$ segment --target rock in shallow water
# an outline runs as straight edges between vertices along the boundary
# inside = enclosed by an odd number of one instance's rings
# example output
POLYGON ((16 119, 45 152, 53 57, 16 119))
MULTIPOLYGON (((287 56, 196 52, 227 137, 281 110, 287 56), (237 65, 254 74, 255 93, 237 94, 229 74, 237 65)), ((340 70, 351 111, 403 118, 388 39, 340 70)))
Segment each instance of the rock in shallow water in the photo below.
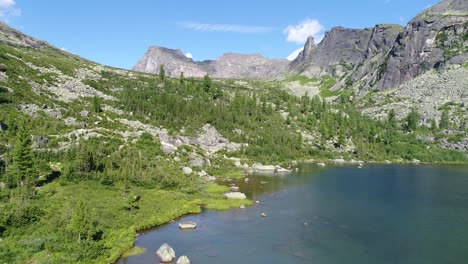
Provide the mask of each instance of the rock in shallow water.
POLYGON ((165 243, 157 250, 156 254, 160 261, 164 263, 167 263, 173 261, 175 258, 176 257, 175 252, 167 243, 165 243))
POLYGON ((191 263, 188 257, 184 255, 184 256, 179 257, 179 258, 176 263, 177 264, 189 264, 191 263))
POLYGON ((197 225, 195 222, 191 221, 189 221, 185 222, 179 223, 179 228, 182 229, 195 229, 197 225))

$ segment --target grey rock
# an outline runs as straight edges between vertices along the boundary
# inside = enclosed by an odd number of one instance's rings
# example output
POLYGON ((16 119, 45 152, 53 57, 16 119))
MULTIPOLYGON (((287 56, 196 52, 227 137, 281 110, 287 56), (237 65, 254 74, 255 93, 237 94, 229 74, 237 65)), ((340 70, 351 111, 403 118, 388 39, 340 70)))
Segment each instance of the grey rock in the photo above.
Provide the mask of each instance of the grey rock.
POLYGON ((261 163, 255 163, 252 167, 252 169, 256 172, 275 172, 276 170, 275 166, 271 165, 264 165, 261 163))
POLYGON ((183 173, 187 175, 192 173, 194 171, 189 167, 183 167, 182 169, 183 173))
POLYGON ((240 192, 228 192, 230 193, 226 193, 223 195, 229 199, 245 199, 247 198, 245 194, 240 192))
POLYGON ((172 262, 175 258, 176 257, 175 252, 167 243, 165 243, 157 250, 156 254, 160 261, 164 263, 172 262))
POLYGON ((180 256, 177 261, 176 264, 189 264, 191 263, 188 257, 184 255, 182 256, 180 256))
POLYGON ((84 117, 88 117, 89 115, 89 111, 86 110, 82 110, 80 113, 81 116, 84 117))
POLYGON ((31 139, 33 148, 35 149, 39 149, 47 147, 48 141, 49 143, 49 138, 41 136, 35 135, 33 135, 31 139))
POLYGON ((203 167, 205 164, 205 160, 201 159, 203 158, 197 157, 190 161, 191 168, 192 167, 203 167))
POLYGON ((208 182, 213 182, 217 179, 216 178, 215 176, 207 175, 206 177, 205 175, 205 180, 208 182))
POLYGON ((178 224, 180 225, 178 225, 180 229, 194 229, 198 226, 197 225, 195 222, 191 221, 186 221, 188 222, 182 222, 178 224))

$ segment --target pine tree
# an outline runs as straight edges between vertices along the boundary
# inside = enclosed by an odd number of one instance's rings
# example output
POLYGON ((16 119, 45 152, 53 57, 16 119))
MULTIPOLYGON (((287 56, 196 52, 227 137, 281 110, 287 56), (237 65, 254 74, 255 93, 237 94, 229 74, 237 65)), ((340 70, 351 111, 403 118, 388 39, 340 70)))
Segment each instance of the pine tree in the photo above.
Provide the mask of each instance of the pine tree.
POLYGON ((165 72, 164 65, 160 65, 159 78, 160 76, 160 82, 165 82, 165 72))
POLYGON ((449 113, 447 109, 446 109, 442 111, 441 117, 439 123, 439 128, 442 129, 448 129, 449 127, 449 113))
POLYGON ((83 201, 79 201, 73 210, 72 215, 70 221, 68 225, 68 229, 72 234, 77 236, 78 243, 81 243, 81 240, 85 239, 86 240, 91 240, 96 232, 95 227, 94 219, 96 216, 96 210, 94 209, 90 211, 84 203, 83 201))
POLYGON ((27 127, 24 123, 20 125, 17 136, 16 144, 12 152, 11 163, 8 168, 7 178, 9 187, 20 186, 22 185, 28 188, 33 186, 36 175, 32 152, 31 147, 31 137, 27 127))
POLYGON ((95 113, 99 113, 102 112, 101 101, 99 97, 95 96, 94 95, 92 103, 93 109, 93 110, 95 113))
POLYGON ((420 118, 420 115, 416 108, 412 108, 411 112, 410 112, 406 118, 407 123, 406 126, 407 131, 414 131, 417 129, 420 118))
POLYGON ((213 84, 211 79, 208 74, 204 76, 203 83, 203 88, 205 92, 205 93, 209 94, 211 91, 213 84))
POLYGON ((185 80, 183 71, 182 73, 181 71, 179 80, 180 84, 184 84, 185 80))
POLYGON ((397 124, 396 115, 394 108, 393 110, 392 108, 388 115, 387 122, 388 129, 389 128, 396 128, 397 124))

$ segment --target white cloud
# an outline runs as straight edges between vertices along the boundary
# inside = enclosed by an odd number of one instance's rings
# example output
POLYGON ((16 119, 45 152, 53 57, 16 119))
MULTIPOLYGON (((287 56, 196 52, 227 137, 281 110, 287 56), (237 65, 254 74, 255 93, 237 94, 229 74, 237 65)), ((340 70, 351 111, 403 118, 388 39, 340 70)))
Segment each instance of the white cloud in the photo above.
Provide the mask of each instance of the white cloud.
POLYGON ((287 57, 286 59, 290 61, 292 61, 297 58, 297 57, 301 51, 303 51, 304 48, 302 48, 304 47, 300 48, 294 51, 288 56, 287 57))
POLYGON ((189 22, 181 22, 183 23, 178 23, 180 26, 197 31, 208 32, 223 32, 246 33, 265 33, 270 32, 275 29, 270 27, 256 26, 247 25, 227 24, 211 24, 207 23, 189 22))
POLYGON ((14 4, 15 6, 15 1, 13 0, 0 0, 0 9, 4 9, 12 7, 14 4))
POLYGON ((0 0, 0 21, 3 21, 7 23, 9 22, 10 18, 14 17, 22 15, 21 14, 21 10, 16 8, 15 7, 15 0, 0 0))
POLYGON ((187 58, 192 59, 193 59, 193 55, 189 52, 189 53, 184 54, 187 58))
POLYGON ((284 29, 284 33, 287 34, 287 42, 294 42, 298 44, 304 44, 309 36, 313 36, 316 41, 320 41, 323 36, 319 33, 323 33, 324 27, 318 20, 314 19, 307 19, 296 25, 291 25, 284 29))

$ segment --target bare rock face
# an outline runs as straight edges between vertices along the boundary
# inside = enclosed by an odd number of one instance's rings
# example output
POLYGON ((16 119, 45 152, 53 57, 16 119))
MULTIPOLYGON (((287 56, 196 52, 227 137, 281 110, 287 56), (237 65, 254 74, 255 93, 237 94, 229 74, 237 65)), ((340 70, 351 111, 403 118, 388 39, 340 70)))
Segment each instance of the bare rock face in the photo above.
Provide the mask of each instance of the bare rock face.
POLYGON ((399 34, 392 48, 388 58, 381 66, 383 74, 378 83, 378 87, 383 89, 393 87, 406 82, 423 73, 429 70, 436 69, 440 70, 448 65, 465 63, 468 59, 468 46, 466 40, 468 33, 468 1, 464 0, 445 0, 433 6, 411 20, 406 27, 404 31, 399 34))
POLYGON ((203 66, 201 63, 197 63, 192 60, 184 55, 181 50, 177 50, 154 46, 149 48, 145 54, 140 60, 133 68, 133 70, 142 72, 159 74, 160 66, 163 65, 165 70, 166 75, 172 77, 179 77, 182 72, 183 72, 185 76, 202 77, 210 72, 208 68, 203 66))
POLYGON ((142 72, 159 74, 160 66, 163 65, 167 75, 171 77, 179 77, 182 73, 187 77, 202 77, 208 74, 213 77, 218 78, 255 79, 272 79, 280 76, 285 73, 288 66, 288 61, 284 60, 268 59, 259 54, 247 54, 227 53, 215 60, 210 60, 199 62, 194 61, 183 54, 183 51, 159 47, 150 47, 145 54, 133 68, 133 70, 142 72))
POLYGON ((390 25, 377 25, 373 28, 359 29, 351 29, 340 27, 336 27, 325 33, 324 39, 316 48, 311 37, 307 40, 304 49, 290 65, 290 72, 294 74, 302 74, 311 77, 319 77, 325 75, 329 75, 337 79, 343 80, 343 82, 337 84, 337 88, 344 86, 347 80, 354 82, 365 80, 364 85, 370 85, 371 76, 377 69, 378 63, 382 58, 390 49, 402 27, 388 24, 390 25))

